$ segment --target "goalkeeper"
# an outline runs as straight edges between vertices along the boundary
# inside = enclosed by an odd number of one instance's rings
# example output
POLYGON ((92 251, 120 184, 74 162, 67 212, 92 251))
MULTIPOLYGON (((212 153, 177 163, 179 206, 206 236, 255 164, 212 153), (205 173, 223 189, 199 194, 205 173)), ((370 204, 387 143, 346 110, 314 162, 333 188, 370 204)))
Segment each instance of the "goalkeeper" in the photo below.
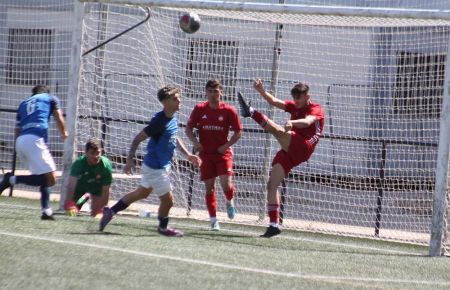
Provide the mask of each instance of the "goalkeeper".
POLYGON ((292 168, 309 159, 313 152, 318 142, 323 130, 324 124, 324 113, 322 107, 318 104, 310 101, 309 89, 308 85, 301 83, 296 84, 291 90, 291 95, 293 99, 285 101, 278 99, 265 90, 261 80, 257 79, 254 83, 255 90, 271 105, 291 114, 291 118, 285 123, 284 127, 275 123, 263 114, 255 110, 246 103, 242 96, 238 93, 238 99, 241 109, 241 115, 244 117, 252 117, 259 125, 276 138, 281 147, 275 156, 272 162, 272 168, 267 186, 268 213, 270 221, 270 225, 261 237, 270 237, 275 236, 281 233, 279 226, 279 219, 280 197, 277 189, 284 178, 288 175, 292 168))
POLYGON ((66 198, 65 209, 68 215, 74 216, 88 199, 91 199, 91 216, 95 217, 103 212, 103 207, 107 205, 111 191, 112 175, 112 167, 110 162, 107 157, 101 155, 102 148, 99 142, 94 139, 89 139, 85 146, 85 154, 77 159, 71 166, 70 175, 66 193, 66 198))

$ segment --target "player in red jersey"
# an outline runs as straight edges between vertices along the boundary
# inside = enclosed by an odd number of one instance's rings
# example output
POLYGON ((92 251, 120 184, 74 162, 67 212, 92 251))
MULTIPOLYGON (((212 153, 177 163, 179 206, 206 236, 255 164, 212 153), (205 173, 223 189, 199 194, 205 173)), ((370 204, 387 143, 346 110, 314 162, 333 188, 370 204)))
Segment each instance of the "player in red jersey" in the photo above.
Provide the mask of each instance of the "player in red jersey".
POLYGON ((263 128, 277 139, 281 147, 275 156, 272 162, 272 168, 267 186, 268 215, 271 223, 262 237, 271 237, 280 234, 279 223, 279 217, 280 197, 277 189, 284 178, 288 175, 292 168, 309 159, 313 152, 318 142, 323 130, 324 124, 324 112, 322 108, 319 104, 311 102, 310 98, 308 85, 301 83, 296 84, 291 90, 292 100, 285 101, 278 99, 266 91, 261 80, 257 78, 254 83, 254 87, 269 104, 285 111, 291 114, 291 118, 282 126, 278 125, 261 113, 255 110, 247 104, 239 92, 238 99, 241 109, 241 115, 244 117, 251 117, 263 128))
POLYGON ((216 217, 217 205, 217 199, 215 187, 215 180, 218 175, 220 183, 226 198, 228 218, 234 219, 236 212, 233 200, 234 194, 234 187, 232 182, 233 168, 231 146, 237 142, 241 136, 242 128, 239 118, 234 107, 221 101, 221 97, 223 94, 223 87, 219 80, 210 80, 205 84, 207 101, 197 104, 194 108, 187 123, 186 134, 193 144, 195 150, 199 152, 202 163, 200 167, 201 179, 205 184, 206 193, 205 198, 206 205, 210 216, 212 230, 221 230, 216 217), (198 129, 199 137, 199 141, 194 135, 193 128, 198 129), (230 128, 234 133, 229 140, 228 137, 230 128))

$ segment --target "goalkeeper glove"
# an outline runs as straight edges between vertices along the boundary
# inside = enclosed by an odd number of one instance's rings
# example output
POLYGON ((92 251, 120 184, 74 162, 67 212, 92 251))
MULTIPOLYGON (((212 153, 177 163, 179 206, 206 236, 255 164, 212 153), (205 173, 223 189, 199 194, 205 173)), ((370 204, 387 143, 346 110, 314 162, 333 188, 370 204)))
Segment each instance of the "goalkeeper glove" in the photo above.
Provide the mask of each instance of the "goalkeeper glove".
POLYGON ((78 210, 75 204, 72 200, 68 201, 67 201, 64 207, 65 210, 67 215, 70 216, 76 216, 78 212, 78 210))

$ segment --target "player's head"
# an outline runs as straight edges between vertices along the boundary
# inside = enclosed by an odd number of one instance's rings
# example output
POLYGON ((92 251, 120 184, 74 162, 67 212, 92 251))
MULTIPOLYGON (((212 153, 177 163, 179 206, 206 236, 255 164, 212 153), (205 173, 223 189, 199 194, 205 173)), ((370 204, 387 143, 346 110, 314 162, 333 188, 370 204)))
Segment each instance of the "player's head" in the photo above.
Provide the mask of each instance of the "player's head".
POLYGON ((215 79, 208 80, 205 86, 206 94, 209 103, 216 103, 220 102, 220 99, 223 93, 223 86, 219 80, 215 79))
POLYGON ((165 109, 172 111, 178 111, 180 106, 181 100, 180 101, 181 95, 181 90, 179 87, 172 85, 166 85, 158 91, 157 96, 158 96, 158 100, 162 103, 165 109))
POLYGON ((40 94, 45 93, 50 93, 50 92, 49 88, 45 85, 36 85, 36 86, 32 88, 32 95, 40 94))
POLYGON ((85 156, 86 154, 88 164, 93 165, 97 164, 100 162, 100 158, 102 150, 102 147, 100 143, 97 139, 92 138, 87 141, 85 145, 85 156))
POLYGON ((308 104, 310 96, 309 95, 309 87, 307 84, 301 83, 297 83, 291 90, 291 94, 298 108, 301 108, 308 104))

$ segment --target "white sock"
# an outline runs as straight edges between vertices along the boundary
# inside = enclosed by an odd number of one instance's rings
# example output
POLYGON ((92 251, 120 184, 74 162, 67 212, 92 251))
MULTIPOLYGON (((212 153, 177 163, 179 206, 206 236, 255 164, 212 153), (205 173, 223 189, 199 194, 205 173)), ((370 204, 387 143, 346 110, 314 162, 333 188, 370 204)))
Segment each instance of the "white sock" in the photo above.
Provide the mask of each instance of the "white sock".
POLYGON ((217 218, 216 217, 212 217, 210 218, 211 224, 212 224, 216 222, 217 220, 217 218))
POLYGON ((42 212, 49 216, 51 216, 53 213, 52 208, 45 208, 47 209, 42 209, 42 212))
POLYGON ((270 227, 271 226, 278 228, 279 226, 279 224, 277 223, 270 223, 270 227))
POLYGON ((16 176, 12 176, 9 178, 9 182, 11 185, 15 185, 16 183, 16 176))
POLYGON ((253 107, 249 107, 249 111, 252 116, 255 110, 253 107))

